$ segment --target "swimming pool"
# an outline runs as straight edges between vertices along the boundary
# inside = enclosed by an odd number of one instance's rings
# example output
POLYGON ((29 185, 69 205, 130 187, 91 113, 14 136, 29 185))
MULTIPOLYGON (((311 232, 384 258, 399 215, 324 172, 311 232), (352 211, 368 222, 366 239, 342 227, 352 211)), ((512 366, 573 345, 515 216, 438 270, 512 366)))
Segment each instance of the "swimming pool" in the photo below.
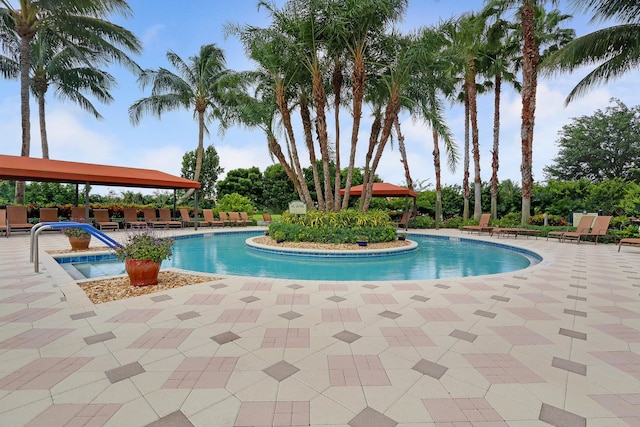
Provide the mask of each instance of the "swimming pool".
MULTIPOLYGON (((409 253, 384 257, 343 257, 325 258, 281 255, 250 250, 245 244, 245 238, 262 233, 219 233, 193 236, 176 240, 172 258, 162 263, 163 268, 173 267, 190 270, 218 274, 308 280, 365 281, 406 280, 421 280, 494 274, 523 269, 541 260, 535 254, 503 245, 464 239, 451 239, 431 236, 411 235, 410 239, 418 243, 418 249, 409 253)), ((123 263, 116 260, 88 261, 77 258, 72 264, 84 277, 89 278, 125 274, 123 263)))

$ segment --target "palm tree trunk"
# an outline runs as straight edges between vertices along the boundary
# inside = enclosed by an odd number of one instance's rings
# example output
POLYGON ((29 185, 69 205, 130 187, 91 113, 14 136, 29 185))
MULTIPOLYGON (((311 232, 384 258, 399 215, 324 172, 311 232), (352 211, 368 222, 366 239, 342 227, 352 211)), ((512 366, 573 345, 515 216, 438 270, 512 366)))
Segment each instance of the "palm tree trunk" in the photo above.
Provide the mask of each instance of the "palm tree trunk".
POLYGON ((323 167, 324 183, 324 195, 327 212, 333 210, 333 192, 331 182, 330 163, 328 141, 327 125, 325 112, 326 98, 326 94, 324 88, 321 74, 317 64, 315 64, 313 76, 312 88, 314 103, 316 114, 316 131, 320 148, 323 167))
POLYGON ((405 173, 405 178, 407 186, 409 190, 413 191, 413 182, 411 177, 410 172, 406 150, 406 147, 404 143, 404 137, 401 132, 399 118, 396 114, 396 118, 394 124, 396 130, 398 141, 398 146, 405 173))
POLYGON ((368 185, 367 187, 369 173, 371 166, 371 160, 373 156, 376 144, 382 128, 382 117, 380 112, 374 115, 374 119, 369 138, 369 144, 367 152, 365 156, 365 166, 364 164, 362 191, 360 199, 360 211, 366 212, 364 203, 368 190, 368 185))
POLYGON ((499 73, 495 75, 494 94, 494 115, 493 138, 492 163, 491 192, 491 214, 492 218, 497 219, 498 186, 499 154, 499 138, 500 116, 500 107, 501 85, 502 79, 499 73))
POLYGON ((348 208, 352 181, 355 164, 356 150, 362 113, 362 107, 363 103, 366 74, 364 62, 364 53, 362 48, 358 48, 354 56, 354 68, 352 74, 353 117, 349 164, 345 186, 345 192, 342 204, 342 209, 348 208))
POLYGON ((300 111, 306 143, 309 155, 309 158, 312 170, 318 205, 320 210, 325 210, 325 202, 322 188, 319 176, 312 131, 311 118, 309 107, 306 97, 304 95, 300 97, 300 111))
POLYGON ((34 77, 34 85, 37 96, 39 115, 40 133, 42 152, 42 159, 49 159, 49 154, 47 134, 46 126, 45 107, 45 97, 47 89, 47 85, 46 80, 38 79, 34 77))
MULTIPOLYGON (((197 112, 198 116, 199 133, 198 134, 198 144, 196 152, 196 163, 194 171, 194 176, 193 180, 199 182, 202 166, 203 156, 204 150, 203 146, 204 138, 204 127, 205 129, 204 116, 205 110, 200 108, 197 112)), ((195 189, 191 188, 184 194, 180 198, 175 204, 181 204, 190 197, 195 191, 195 189)))
POLYGON ((469 217, 469 201, 470 197, 469 180, 469 166, 470 162, 469 153, 470 142, 469 113, 469 104, 467 91, 465 89, 465 133, 464 154, 463 191, 463 220, 467 220, 469 217))
POLYGON ((468 88, 470 116, 474 164, 474 219, 479 220, 482 214, 481 186, 480 167, 479 136, 477 117, 477 94, 475 78, 476 74, 475 60, 473 58, 469 60, 468 66, 469 70, 468 88))
POLYGON ((535 0, 525 0, 521 11, 522 29, 524 37, 523 52, 523 66, 522 73, 523 77, 522 94, 522 122, 521 133, 522 145, 521 149, 522 153, 521 173, 522 177, 522 212, 521 221, 523 225, 530 224, 531 192, 533 183, 532 168, 532 149, 535 115, 537 83, 537 74, 539 62, 539 48, 537 44, 535 30, 535 0))
POLYGON ((339 118, 341 99, 341 90, 344 79, 340 61, 336 56, 334 70, 332 77, 332 83, 334 95, 334 112, 335 134, 335 162, 334 205, 334 209, 337 213, 341 208, 340 192, 342 176, 341 175, 340 148, 340 122, 339 118))
MULTIPOLYGON (((20 56, 20 88, 21 110, 21 125, 22 137, 21 156, 29 157, 30 151, 30 120, 29 87, 30 79, 29 75, 30 65, 30 42, 34 36, 29 34, 21 35, 20 56)), ((15 194, 15 204, 24 204, 25 200, 25 181, 16 181, 15 194)))
POLYGON ((436 198, 435 213, 435 227, 437 231, 440 226, 440 222, 442 219, 442 208, 441 185, 441 164, 440 160, 439 139, 437 130, 433 126, 432 128, 433 144, 434 146, 432 154, 433 154, 435 177, 436 198))

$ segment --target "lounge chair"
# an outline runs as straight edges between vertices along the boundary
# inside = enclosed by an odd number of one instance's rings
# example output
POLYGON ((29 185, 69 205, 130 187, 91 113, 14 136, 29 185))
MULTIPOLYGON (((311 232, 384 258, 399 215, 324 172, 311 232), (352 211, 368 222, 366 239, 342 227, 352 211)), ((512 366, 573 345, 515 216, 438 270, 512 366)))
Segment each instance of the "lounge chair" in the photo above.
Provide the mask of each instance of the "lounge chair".
POLYGON ((72 207, 71 217, 70 219, 71 221, 82 222, 87 223, 88 221, 86 214, 86 210, 84 206, 82 207, 72 207))
POLYGON ((161 221, 167 224, 167 227, 182 227, 182 222, 180 221, 173 220, 171 216, 171 212, 170 209, 166 208, 161 208, 158 210, 160 221, 161 221))
POLYGON ((4 232, 5 236, 9 238, 10 231, 9 233, 9 228, 7 222, 6 210, 1 208, 0 213, 0 233, 4 232))
POLYGON ((163 221, 159 221, 156 215, 156 209, 154 208, 145 208, 147 209, 143 209, 143 213, 146 224, 154 228, 157 227, 163 227, 167 229, 168 225, 167 223, 163 221))
POLYGON ((106 209, 94 209, 93 214, 94 212, 95 221, 97 228, 101 230, 119 230, 119 223, 117 222, 111 221, 108 210, 106 209))
POLYGON ((549 237, 557 236, 560 242, 563 242, 565 233, 584 233, 589 231, 594 220, 595 216, 584 215, 580 219, 575 231, 566 230, 562 231, 552 231, 548 232, 547 237, 547 241, 549 237))
POLYGON ((196 220, 190 218, 188 209, 186 208, 179 208, 180 216, 181 214, 181 219, 182 227, 187 226, 195 225, 196 220))
POLYGON ((59 220, 58 213, 58 209, 57 207, 55 208, 40 208, 39 211, 39 222, 58 222, 59 220))
POLYGON ((399 222, 392 222, 392 225, 397 228, 408 228, 408 222, 411 218, 411 214, 409 213, 405 213, 399 222))
POLYGON ((568 232, 563 235, 563 241, 567 239, 576 239, 578 244, 579 244, 582 239, 586 237, 595 237, 595 244, 597 244, 600 237, 606 236, 610 223, 612 216, 596 216, 592 227, 590 231, 589 230, 580 232, 568 232))
MULTIPOLYGON (((623 245, 630 246, 635 246, 640 245, 640 238, 624 238, 622 239, 621 239, 618 245, 618 252, 620 252, 620 250, 623 245)), ((0 222, 1 220, 1 211, 0 213, 0 222)))
POLYGON ((225 226, 228 225, 237 224, 236 222, 231 220, 227 214, 226 212, 219 211, 218 214, 219 215, 221 222, 222 220, 225 226))
POLYGON ((241 218, 238 212, 227 212, 230 222, 233 224, 240 225, 238 226, 246 225, 246 224, 241 218))
POLYGON ((135 227, 137 228, 146 227, 147 223, 144 221, 139 221, 137 217, 137 212, 136 208, 124 208, 123 211, 124 218, 125 228, 131 228, 135 227))
POLYGON ((487 232, 491 233, 494 227, 491 227, 489 224, 491 218, 491 214, 482 214, 478 225, 468 225, 462 227, 462 231, 466 231, 470 233, 475 231, 479 234, 482 232, 487 232))
POLYGON ((492 237, 495 233, 499 239, 502 234, 506 236, 513 235, 516 240, 519 235, 524 235, 528 237, 531 236, 535 236, 537 240, 537 236, 542 232, 540 230, 521 227, 504 227, 506 228, 499 227, 495 227, 491 230, 490 234, 492 237))
POLYGON ((272 218, 270 214, 268 213, 262 213, 262 215, 264 223, 268 225, 269 224, 272 222, 272 218))
POLYGON ((254 221, 250 218, 249 217, 247 212, 239 212, 241 220, 247 225, 253 225, 254 221))
POLYGON ((34 224, 29 223, 27 215, 27 210, 26 206, 7 206, 7 225, 9 232, 19 230, 30 231, 34 224))
POLYGON ((213 210, 211 209, 203 209, 204 222, 202 223, 203 225, 214 226, 223 226, 225 225, 224 221, 220 220, 216 220, 214 217, 213 210))

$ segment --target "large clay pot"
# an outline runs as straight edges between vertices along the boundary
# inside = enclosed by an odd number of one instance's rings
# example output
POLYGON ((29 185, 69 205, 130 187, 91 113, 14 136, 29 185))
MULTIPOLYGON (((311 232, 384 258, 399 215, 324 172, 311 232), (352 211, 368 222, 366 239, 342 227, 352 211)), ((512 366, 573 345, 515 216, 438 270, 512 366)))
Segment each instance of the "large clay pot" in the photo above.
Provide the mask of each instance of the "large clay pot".
POLYGON ((130 284, 133 286, 149 286, 158 284, 158 274, 162 263, 148 260, 127 259, 125 262, 125 268, 130 279, 130 284))
POLYGON ((68 237, 72 250, 84 250, 88 249, 90 243, 91 237, 91 235, 86 235, 84 236, 68 236, 68 237))

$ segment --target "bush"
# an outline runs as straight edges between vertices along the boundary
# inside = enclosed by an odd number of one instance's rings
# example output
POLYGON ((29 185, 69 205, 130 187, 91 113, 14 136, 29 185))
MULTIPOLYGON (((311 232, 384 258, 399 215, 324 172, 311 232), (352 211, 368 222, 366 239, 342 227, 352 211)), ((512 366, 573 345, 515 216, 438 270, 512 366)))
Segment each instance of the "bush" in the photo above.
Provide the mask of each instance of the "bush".
POLYGON ((453 216, 455 217, 448 218, 444 220, 443 225, 444 228, 449 228, 460 229, 462 226, 464 222, 463 218, 459 216, 453 216))
POLYGON ((411 218, 409 221, 409 228, 426 229, 435 227, 435 221, 430 216, 426 215, 422 215, 420 216, 411 218))
MULTIPOLYGON (((567 220, 563 217, 558 215, 554 215, 548 214, 548 226, 567 226, 568 224, 567 220)), ((530 218, 530 225, 543 226, 544 224, 544 214, 540 213, 535 215, 530 218)))

